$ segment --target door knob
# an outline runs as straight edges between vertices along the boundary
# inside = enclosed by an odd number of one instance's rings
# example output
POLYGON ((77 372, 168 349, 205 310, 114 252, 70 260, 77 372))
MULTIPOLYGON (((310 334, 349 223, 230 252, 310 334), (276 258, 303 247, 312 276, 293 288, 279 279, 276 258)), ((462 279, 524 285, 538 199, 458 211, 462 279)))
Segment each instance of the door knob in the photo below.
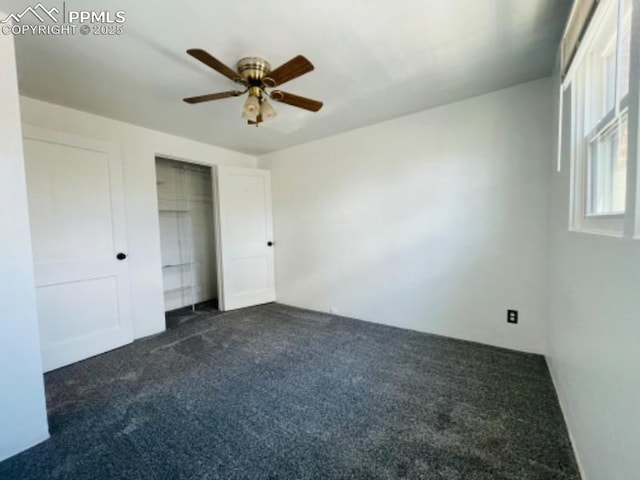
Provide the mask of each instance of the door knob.
POLYGON ((127 258, 127 255, 124 253, 121 252, 116 255, 116 258, 121 261, 127 258))
POLYGON ((273 246, 273 242, 272 241, 268 241, 267 243, 267 247, 268 245, 269 247, 273 246))

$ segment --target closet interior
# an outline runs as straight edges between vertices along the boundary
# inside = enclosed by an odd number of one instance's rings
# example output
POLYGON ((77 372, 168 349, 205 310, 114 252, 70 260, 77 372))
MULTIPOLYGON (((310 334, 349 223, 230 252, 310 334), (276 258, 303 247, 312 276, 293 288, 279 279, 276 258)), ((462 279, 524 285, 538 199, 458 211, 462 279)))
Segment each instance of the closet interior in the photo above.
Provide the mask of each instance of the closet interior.
POLYGON ((179 161, 156 157, 156 173, 160 228, 165 311, 171 311, 190 306, 193 310, 200 303, 217 300, 217 272, 216 268, 213 197, 211 168, 179 161))

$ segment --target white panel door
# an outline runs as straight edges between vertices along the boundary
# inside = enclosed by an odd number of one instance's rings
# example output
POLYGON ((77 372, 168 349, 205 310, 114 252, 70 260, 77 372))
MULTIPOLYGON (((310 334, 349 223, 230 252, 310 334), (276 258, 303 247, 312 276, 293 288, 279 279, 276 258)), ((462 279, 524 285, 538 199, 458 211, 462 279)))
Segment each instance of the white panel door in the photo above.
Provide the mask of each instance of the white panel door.
POLYGON ((30 219, 33 246, 40 335, 44 370, 48 371, 132 342, 133 336, 129 308, 128 267, 126 257, 125 224, 122 177, 119 151, 111 145, 84 138, 25 125, 23 131, 30 219))
POLYGON ((230 310, 275 301, 274 260, 270 172, 265 170, 233 167, 216 167, 216 191, 218 213, 216 222, 219 254, 218 266, 219 270, 220 310, 230 310))

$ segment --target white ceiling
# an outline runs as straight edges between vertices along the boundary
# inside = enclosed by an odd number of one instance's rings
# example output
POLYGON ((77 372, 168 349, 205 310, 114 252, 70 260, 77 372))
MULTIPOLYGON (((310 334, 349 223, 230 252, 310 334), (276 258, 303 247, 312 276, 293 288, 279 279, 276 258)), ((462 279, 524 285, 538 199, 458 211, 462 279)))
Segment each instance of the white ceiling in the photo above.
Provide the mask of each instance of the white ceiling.
MULTIPOLYGON (((247 153, 262 154, 549 75, 552 69, 560 37, 572 0, 233 0, 229 1, 67 0, 67 9, 126 10, 125 34, 118 37, 41 37, 28 35, 16 37, 20 90, 24 95, 247 153), (255 55, 268 59, 274 68, 299 53, 313 61, 316 70, 283 86, 283 90, 324 101, 324 108, 316 114, 277 103, 278 117, 258 128, 250 127, 239 118, 243 98, 232 98, 194 106, 183 103, 181 98, 233 89, 235 84, 186 55, 187 48, 203 48, 233 68, 242 56, 255 55)), ((34 3, 22 0, 0 0, 0 9, 13 14, 34 3)), ((62 0, 42 1, 48 7, 62 7, 62 0)))

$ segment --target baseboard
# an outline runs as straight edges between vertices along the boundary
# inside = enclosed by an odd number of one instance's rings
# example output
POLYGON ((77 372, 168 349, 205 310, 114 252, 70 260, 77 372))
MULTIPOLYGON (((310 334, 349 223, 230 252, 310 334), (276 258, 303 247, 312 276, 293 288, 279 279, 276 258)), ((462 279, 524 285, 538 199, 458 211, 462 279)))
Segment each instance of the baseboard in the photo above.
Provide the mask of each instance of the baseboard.
POLYGON ((579 453, 577 449, 575 439, 570 426, 568 413, 569 411, 568 403, 559 387, 559 382, 557 381, 552 367, 550 358, 545 354, 545 359, 550 375, 559 403, 574 454, 580 475, 582 480, 588 480, 588 478, 583 467, 583 464, 579 453))
POLYGON ((427 329, 420 329, 412 327, 372 320, 341 313, 337 314, 333 314, 323 310, 313 308, 306 306, 302 306, 277 300, 275 303, 286 306, 315 313, 324 315, 341 317, 374 324, 405 330, 461 341, 523 353, 545 356, 547 352, 545 346, 529 346, 527 347, 499 342, 494 342, 487 338, 480 339, 473 335, 466 334, 463 332, 439 332, 427 329))

